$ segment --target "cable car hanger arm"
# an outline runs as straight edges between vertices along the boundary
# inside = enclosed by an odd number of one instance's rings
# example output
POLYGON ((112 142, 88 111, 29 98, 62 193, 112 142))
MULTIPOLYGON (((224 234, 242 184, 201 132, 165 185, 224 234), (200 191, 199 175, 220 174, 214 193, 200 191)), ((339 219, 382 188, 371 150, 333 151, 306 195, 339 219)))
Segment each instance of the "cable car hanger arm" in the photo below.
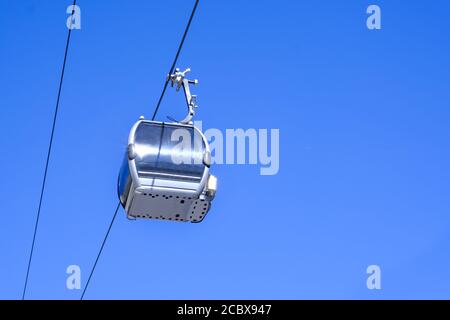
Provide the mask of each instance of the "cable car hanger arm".
POLYGON ((199 80, 190 80, 186 78, 186 74, 192 70, 188 68, 181 72, 179 68, 176 68, 174 73, 168 76, 172 87, 176 86, 176 91, 179 91, 182 86, 183 88, 188 108, 188 114, 184 119, 178 122, 185 124, 190 124, 195 113, 194 109, 198 107, 197 103, 196 105, 197 96, 191 94, 189 84, 197 85, 199 80))

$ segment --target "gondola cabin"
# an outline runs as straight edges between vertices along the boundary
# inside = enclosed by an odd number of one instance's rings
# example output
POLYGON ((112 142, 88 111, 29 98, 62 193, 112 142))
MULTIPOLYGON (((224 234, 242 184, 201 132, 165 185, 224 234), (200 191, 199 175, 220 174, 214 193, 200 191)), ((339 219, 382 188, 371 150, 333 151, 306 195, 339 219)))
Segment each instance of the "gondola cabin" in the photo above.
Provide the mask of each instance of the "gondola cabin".
POLYGON ((128 146, 120 172, 118 182, 118 190, 120 201, 126 212, 128 217, 132 219, 156 219, 187 222, 201 222, 209 210, 217 189, 217 180, 209 171, 211 156, 208 143, 201 131, 191 124, 157 122, 140 119, 132 128, 129 135, 128 146))

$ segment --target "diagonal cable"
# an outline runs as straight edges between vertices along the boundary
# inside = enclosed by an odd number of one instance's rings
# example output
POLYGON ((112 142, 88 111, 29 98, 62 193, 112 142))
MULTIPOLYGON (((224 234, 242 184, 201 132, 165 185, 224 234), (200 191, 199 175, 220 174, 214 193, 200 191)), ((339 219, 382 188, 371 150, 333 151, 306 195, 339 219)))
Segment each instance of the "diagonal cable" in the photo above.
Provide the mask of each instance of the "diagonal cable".
POLYGON ((199 1, 200 0, 196 0, 189 19, 187 24, 183 35, 177 51, 172 64, 169 71, 168 75, 163 88, 162 92, 158 101, 152 117, 152 121, 155 120, 157 114, 164 96, 170 79, 169 78, 172 73, 173 73, 174 69, 182 48, 188 32, 192 21, 196 11, 199 1))
POLYGON ((48 148, 45 168, 42 183, 40 196, 38 208, 36 217, 34 230, 28 264, 22 296, 22 300, 24 300, 26 294, 29 276, 35 244, 38 228, 43 198, 44 193, 45 189, 48 170, 53 141, 57 119, 58 112, 59 108, 60 100, 64 77, 65 69, 68 53, 70 41, 72 28, 71 29, 73 18, 74 10, 74 6, 76 6, 76 0, 74 0, 72 13, 71 22, 68 33, 65 49, 63 64, 61 72, 60 80, 55 109, 54 114, 52 127, 50 139, 48 148))
POLYGON ((95 262, 91 271, 88 279, 82 294, 81 296, 81 300, 83 300, 85 294, 88 287, 93 274, 104 247, 110 232, 113 224, 117 215, 118 211, 120 207, 120 202, 119 202, 114 213, 113 217, 111 221, 108 229, 101 246, 96 258, 95 262))

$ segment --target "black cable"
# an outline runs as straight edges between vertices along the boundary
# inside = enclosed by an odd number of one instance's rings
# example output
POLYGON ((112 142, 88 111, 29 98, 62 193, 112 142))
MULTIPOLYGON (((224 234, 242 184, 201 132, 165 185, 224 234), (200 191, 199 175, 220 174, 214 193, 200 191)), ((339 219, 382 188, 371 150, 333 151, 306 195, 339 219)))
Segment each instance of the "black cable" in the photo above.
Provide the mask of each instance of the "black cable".
POLYGON ((172 74, 174 69, 180 53, 186 37, 196 10, 199 0, 196 0, 189 19, 187 24, 182 38, 173 62, 170 69, 166 80, 161 94, 156 106, 154 113, 152 117, 152 121, 155 120, 158 111, 168 85, 170 78, 169 78, 171 74, 172 74))
MULTIPOLYGON (((59 85, 59 86, 54 114, 52 129, 49 143, 46 162, 44 174, 42 184, 39 203, 37 212, 32 243, 30 253, 27 270, 22 297, 24 301, 27 288, 28 281, 29 275, 32 259, 38 227, 40 216, 42 202, 45 189, 47 175, 50 157, 52 148, 53 140, 56 124, 59 107, 60 99, 66 64, 72 28, 71 28, 73 17, 75 11, 73 7, 72 13, 71 22, 68 33, 65 50, 63 63, 59 85)), ((74 0, 73 5, 74 7, 76 4, 76 0, 74 0)))
MULTIPOLYGON (((89 284, 103 249, 106 242, 120 206, 120 200, 116 209, 102 244, 100 249, 98 253, 93 267, 91 270, 88 280, 81 296, 81 300, 83 300, 84 296, 89 284)), ((189 29, 196 10, 199 0, 196 0, 189 19, 177 51, 169 72, 169 75, 172 74, 174 69, 180 53, 186 37, 189 29)), ((153 120, 155 119, 167 87, 169 81, 169 77, 167 77, 164 87, 155 109, 152 119, 153 120)))
POLYGON ((96 258, 95 262, 91 271, 85 287, 81 296, 81 299, 79 300, 83 300, 85 293, 89 285, 90 281, 95 269, 108 237, 116 217, 121 204, 120 205, 120 201, 119 201, 112 219, 110 223, 109 227, 105 236, 102 244, 96 258))

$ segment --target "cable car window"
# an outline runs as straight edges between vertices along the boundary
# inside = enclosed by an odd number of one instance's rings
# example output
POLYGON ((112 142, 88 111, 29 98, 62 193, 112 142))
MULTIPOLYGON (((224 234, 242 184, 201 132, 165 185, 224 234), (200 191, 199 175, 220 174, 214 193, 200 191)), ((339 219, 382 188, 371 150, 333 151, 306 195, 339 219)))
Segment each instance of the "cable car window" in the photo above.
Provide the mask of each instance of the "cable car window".
POLYGON ((136 130, 135 141, 136 163, 137 170, 140 177, 145 177, 145 176, 179 180, 201 180, 205 167, 203 163, 203 154, 206 147, 201 135, 196 132, 193 127, 177 126, 175 125, 143 123, 136 130))

